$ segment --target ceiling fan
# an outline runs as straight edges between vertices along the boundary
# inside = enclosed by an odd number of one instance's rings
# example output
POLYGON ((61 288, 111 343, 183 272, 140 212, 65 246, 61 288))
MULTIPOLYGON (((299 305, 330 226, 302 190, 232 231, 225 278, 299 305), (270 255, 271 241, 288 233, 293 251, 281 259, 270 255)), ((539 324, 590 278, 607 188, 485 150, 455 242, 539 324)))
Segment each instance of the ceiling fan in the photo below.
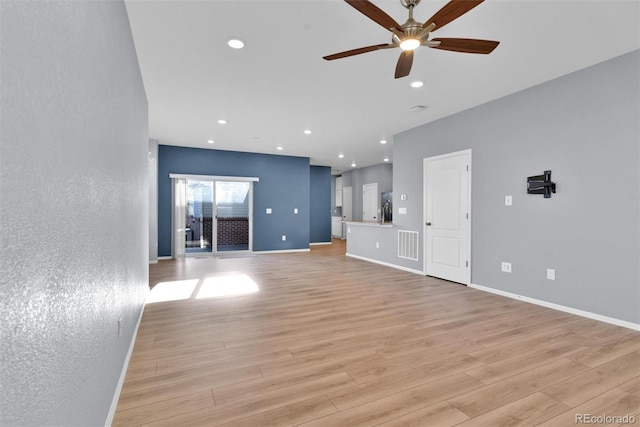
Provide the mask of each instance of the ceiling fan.
POLYGON ((429 39, 430 33, 440 28, 461 16, 483 2, 485 0, 452 0, 443 7, 424 23, 416 22, 413 17, 413 8, 419 4, 421 0, 400 0, 401 4, 409 10, 409 18, 402 26, 386 13, 368 0, 344 0, 350 5, 386 29, 392 32, 392 42, 387 44, 379 44, 342 52, 322 57, 326 60, 334 60, 377 50, 400 47, 402 50, 395 71, 395 78, 400 78, 408 75, 413 64, 414 49, 420 46, 425 46, 437 49, 468 53, 485 54, 491 53, 498 45, 498 41, 460 38, 441 38, 429 39))

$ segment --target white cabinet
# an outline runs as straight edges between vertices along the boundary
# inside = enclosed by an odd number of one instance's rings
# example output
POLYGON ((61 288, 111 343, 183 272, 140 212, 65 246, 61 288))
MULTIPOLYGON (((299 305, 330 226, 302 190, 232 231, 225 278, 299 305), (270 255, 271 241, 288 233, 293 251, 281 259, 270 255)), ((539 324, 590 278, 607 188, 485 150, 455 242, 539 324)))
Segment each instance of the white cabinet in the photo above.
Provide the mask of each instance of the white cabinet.
POLYGON ((335 203, 336 207, 342 207, 343 203, 342 202, 343 197, 342 186, 342 177, 340 176, 341 177, 336 177, 335 194, 335 203))
POLYGON ((332 216, 331 228, 331 232, 332 236, 342 238, 343 236, 342 217, 332 216))

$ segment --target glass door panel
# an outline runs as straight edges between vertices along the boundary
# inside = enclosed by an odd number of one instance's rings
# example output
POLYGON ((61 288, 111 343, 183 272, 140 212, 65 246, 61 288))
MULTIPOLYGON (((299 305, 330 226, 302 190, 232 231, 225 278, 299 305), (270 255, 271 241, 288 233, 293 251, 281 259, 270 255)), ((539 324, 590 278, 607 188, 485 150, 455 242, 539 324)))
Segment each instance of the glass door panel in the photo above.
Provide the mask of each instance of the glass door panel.
POLYGON ((228 251, 249 250, 249 211, 250 207, 249 205, 251 182, 215 181, 216 225, 217 251, 228 251))
POLYGON ((209 181, 195 181, 187 180, 187 198, 185 241, 185 251, 187 254, 212 252, 213 248, 212 230, 213 224, 213 182, 209 181))

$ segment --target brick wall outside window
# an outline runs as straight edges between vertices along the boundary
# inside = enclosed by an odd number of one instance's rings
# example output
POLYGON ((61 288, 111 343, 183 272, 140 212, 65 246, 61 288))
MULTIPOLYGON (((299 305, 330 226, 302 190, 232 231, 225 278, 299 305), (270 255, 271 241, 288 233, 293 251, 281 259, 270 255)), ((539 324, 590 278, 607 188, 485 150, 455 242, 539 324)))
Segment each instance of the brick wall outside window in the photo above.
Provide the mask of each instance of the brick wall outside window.
POLYGON ((248 217, 226 217, 226 218, 217 218, 217 239, 218 246, 235 245, 248 245, 249 241, 249 232, 248 217))

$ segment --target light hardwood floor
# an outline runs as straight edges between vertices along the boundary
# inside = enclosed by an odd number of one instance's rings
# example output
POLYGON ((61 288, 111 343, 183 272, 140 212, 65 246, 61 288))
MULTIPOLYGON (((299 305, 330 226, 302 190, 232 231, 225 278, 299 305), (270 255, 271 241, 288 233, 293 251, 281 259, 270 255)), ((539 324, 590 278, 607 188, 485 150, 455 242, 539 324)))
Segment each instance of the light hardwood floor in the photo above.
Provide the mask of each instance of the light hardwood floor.
POLYGON ((335 240, 332 246, 313 246, 310 253, 299 253, 162 261, 150 267, 150 281, 154 285, 153 298, 167 289, 181 290, 185 299, 147 304, 114 420, 114 426, 389 426, 451 426, 574 425, 579 414, 635 417, 636 425, 640 425, 640 332, 497 296, 455 284, 345 257, 343 242, 335 240), (260 288, 257 292, 235 296, 196 298, 221 287, 225 278, 237 288, 250 290, 251 280, 260 288))

